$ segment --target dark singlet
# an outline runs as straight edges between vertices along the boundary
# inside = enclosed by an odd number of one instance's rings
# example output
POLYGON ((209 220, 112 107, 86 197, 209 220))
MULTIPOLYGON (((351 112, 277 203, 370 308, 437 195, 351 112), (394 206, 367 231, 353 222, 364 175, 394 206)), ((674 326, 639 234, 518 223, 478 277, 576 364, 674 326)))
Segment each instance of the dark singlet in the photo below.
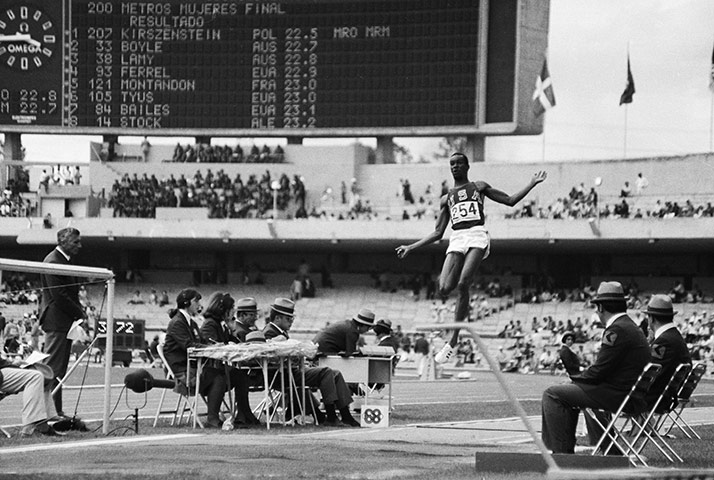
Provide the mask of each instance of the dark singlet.
POLYGON ((470 182, 462 186, 450 189, 447 195, 447 203, 449 208, 452 226, 452 230, 461 230, 484 225, 485 221, 483 213, 483 209, 484 197, 483 190, 487 185, 483 182, 470 182))

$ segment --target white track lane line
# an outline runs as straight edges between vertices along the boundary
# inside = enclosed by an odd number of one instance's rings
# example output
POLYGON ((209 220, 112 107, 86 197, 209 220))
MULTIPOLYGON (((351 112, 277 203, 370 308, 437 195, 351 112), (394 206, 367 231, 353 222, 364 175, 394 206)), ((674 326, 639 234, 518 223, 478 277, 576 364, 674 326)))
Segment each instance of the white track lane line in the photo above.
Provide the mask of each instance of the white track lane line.
POLYGON ((93 447, 98 446, 111 445, 152 441, 162 441, 160 440, 174 441, 180 438, 187 438, 205 436, 205 434, 173 434, 171 435, 162 435, 142 437, 103 439, 88 441, 81 441, 61 443, 41 444, 30 445, 21 447, 0 448, 0 455, 23 453, 60 449, 67 449, 93 447))

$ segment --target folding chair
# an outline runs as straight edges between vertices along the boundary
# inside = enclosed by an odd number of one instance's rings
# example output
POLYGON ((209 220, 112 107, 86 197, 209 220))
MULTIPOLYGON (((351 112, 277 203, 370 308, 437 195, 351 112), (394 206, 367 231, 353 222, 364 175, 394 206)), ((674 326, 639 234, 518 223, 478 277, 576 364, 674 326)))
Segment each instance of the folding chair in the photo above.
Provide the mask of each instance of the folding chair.
POLYGON ((699 384, 706 370, 706 363, 697 363, 692 369, 676 396, 676 403, 674 408, 670 411, 664 414, 658 426, 659 431, 663 430, 667 420, 671 420, 671 423, 662 435, 663 437, 668 435, 675 425, 682 433, 690 439, 694 437, 702 439, 681 416, 683 409, 689 404, 692 395, 699 384))
POLYGON ((662 416, 671 411, 676 407, 675 399, 689 375, 692 369, 691 363, 682 363, 676 367, 664 390, 662 391, 646 416, 644 415, 632 417, 632 422, 636 426, 637 430, 631 443, 639 454, 650 441, 670 462, 674 462, 672 456, 682 463, 682 459, 666 441, 658 430, 662 416))
MULTIPOLYGON (((203 425, 197 415, 194 404, 190 397, 191 395, 190 389, 187 389, 187 394, 179 393, 174 391, 178 396, 176 404, 174 408, 170 410, 162 410, 163 405, 166 395, 167 389, 162 389, 160 401, 157 410, 153 426, 156 427, 160 415, 165 414, 173 414, 171 421, 171 426, 175 423, 179 426, 182 422, 187 411, 189 413, 187 422, 194 418, 200 427, 203 428, 203 425)), ((160 343, 157 347, 157 351, 166 371, 166 379, 176 381, 176 377, 164 355, 164 345, 160 343)))
POLYGON ((604 430, 591 455, 597 455, 606 439, 610 439, 610 443, 601 454, 607 455, 611 448, 616 445, 629 459, 633 466, 637 466, 637 462, 647 467, 645 460, 627 439, 626 427, 631 423, 633 416, 644 413, 642 409, 637 409, 632 399, 644 399, 645 395, 661 370, 661 365, 653 363, 648 363, 618 408, 613 414, 607 426, 603 426, 592 409, 585 409, 586 414, 604 430), (615 423, 622 419, 626 420, 621 427, 617 427, 615 423))

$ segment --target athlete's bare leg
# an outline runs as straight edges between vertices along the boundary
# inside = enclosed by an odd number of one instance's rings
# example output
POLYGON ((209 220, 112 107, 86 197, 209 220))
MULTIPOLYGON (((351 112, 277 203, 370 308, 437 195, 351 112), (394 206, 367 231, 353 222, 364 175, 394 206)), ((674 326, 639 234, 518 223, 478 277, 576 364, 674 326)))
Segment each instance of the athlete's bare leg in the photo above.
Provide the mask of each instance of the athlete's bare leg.
MULTIPOLYGON (((468 317, 469 301, 470 300, 469 291, 470 287, 474 280, 477 271, 485 254, 485 250, 478 248, 471 248, 465 256, 457 253, 453 252, 448 255, 442 270, 442 278, 440 278, 440 290, 442 293, 446 290, 442 287, 451 287, 446 293, 456 288, 457 292, 457 296, 455 314, 455 322, 459 322, 466 321, 468 317)), ((453 330, 450 344, 452 348, 457 345, 460 329, 453 330)))

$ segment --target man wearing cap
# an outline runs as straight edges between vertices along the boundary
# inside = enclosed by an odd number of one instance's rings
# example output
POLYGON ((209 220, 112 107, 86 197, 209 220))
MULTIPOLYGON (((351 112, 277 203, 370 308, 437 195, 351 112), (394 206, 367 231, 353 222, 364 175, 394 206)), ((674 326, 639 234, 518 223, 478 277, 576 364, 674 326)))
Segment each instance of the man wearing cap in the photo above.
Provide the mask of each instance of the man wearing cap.
POLYGON ((249 333, 257 330, 256 323, 258 316, 257 302, 254 298, 250 297, 238 299, 235 304, 236 312, 236 318, 231 326, 232 334, 241 342, 246 342, 246 337, 249 333))
MULTIPOLYGON (((75 320, 86 318, 85 311, 79 300, 79 283, 78 278, 47 273, 41 275, 42 294, 39 319, 41 327, 45 333, 45 351, 49 356, 46 361, 47 365, 51 367, 56 378, 64 378, 67 371, 71 350, 72 341, 67 338, 67 334, 75 320)), ((57 232, 57 247, 44 258, 43 263, 69 265, 82 248, 80 233, 76 228, 64 228, 57 232)), ((64 415, 62 401, 62 390, 60 386, 53 398, 58 415, 64 415)), ((52 387, 60 383, 55 380, 52 387)))
MULTIPOLYGON (((304 370, 305 385, 312 388, 319 388, 326 411, 326 418, 324 422, 320 417, 319 410, 314 413, 318 422, 327 426, 336 426, 345 425, 359 428, 359 423, 352 417, 349 406, 353 401, 351 393, 341 373, 328 367, 309 367, 304 370), (341 424, 336 413, 339 409, 341 419, 341 424)), ((270 309, 269 320, 263 331, 267 340, 289 340, 289 332, 294 320, 294 302, 286 298, 276 298, 270 309)), ((295 375, 297 379, 300 375, 295 375)))
MULTIPOLYGON (((672 300, 669 295, 653 295, 643 313, 647 315, 649 326, 654 334, 651 346, 652 361, 662 366, 659 374, 646 394, 647 405, 651 408, 667 385, 678 365, 685 363, 691 364, 691 357, 686 343, 673 321, 673 319, 677 312, 673 310, 672 300)), ((669 409, 675 399, 670 396, 666 396, 657 408, 669 409)))
POLYGON ((357 346, 360 336, 368 331, 374 325, 375 315, 370 309, 363 308, 351 319, 338 322, 329 325, 319 332, 312 341, 317 344, 319 352, 325 354, 334 354, 353 355, 359 351, 357 346))
POLYGON ((399 341, 393 334, 391 321, 387 319, 379 319, 374 325, 373 330, 377 338, 377 346, 391 346, 396 354, 399 347, 399 341))
MULTIPOLYGON (((605 326, 600 350, 594 364, 579 374, 571 375, 572 383, 552 386, 545 390, 542 397, 542 437, 545 445, 555 453, 574 453, 576 438, 576 429, 580 408, 593 408, 604 426, 609 422, 609 414, 597 413, 600 409, 610 412, 618 408, 650 360, 650 349, 643 332, 626 313, 627 306, 623 288, 619 282, 602 282, 592 302, 595 306, 600 320, 605 326)), ((602 429, 586 415, 586 420, 591 443, 595 445, 602 433, 602 429)), ((644 407, 644 399, 638 399, 640 404, 636 407, 644 407)), ((608 447, 604 443, 603 450, 608 447)))
POLYGON ((580 360, 578 356, 572 349, 573 343, 574 345, 575 336, 573 332, 566 332, 562 338, 562 346, 559 352, 559 357, 568 375, 570 376, 579 374, 581 370, 580 360))
MULTIPOLYGON (((194 318, 201 313, 201 293, 191 288, 180 291, 176 300, 176 308, 170 310, 168 315, 171 319, 168 325, 165 340, 164 355, 176 378, 176 391, 180 393, 191 393, 195 389, 196 381, 195 374, 198 367, 192 362, 190 379, 187 375, 188 367, 187 348, 206 346, 200 334, 199 328, 194 318)), ((218 375, 206 369, 209 373, 201 378, 201 394, 207 395, 207 404, 208 416, 206 428, 222 428, 219 416, 220 409, 227 386, 226 378, 222 375, 218 375)))

